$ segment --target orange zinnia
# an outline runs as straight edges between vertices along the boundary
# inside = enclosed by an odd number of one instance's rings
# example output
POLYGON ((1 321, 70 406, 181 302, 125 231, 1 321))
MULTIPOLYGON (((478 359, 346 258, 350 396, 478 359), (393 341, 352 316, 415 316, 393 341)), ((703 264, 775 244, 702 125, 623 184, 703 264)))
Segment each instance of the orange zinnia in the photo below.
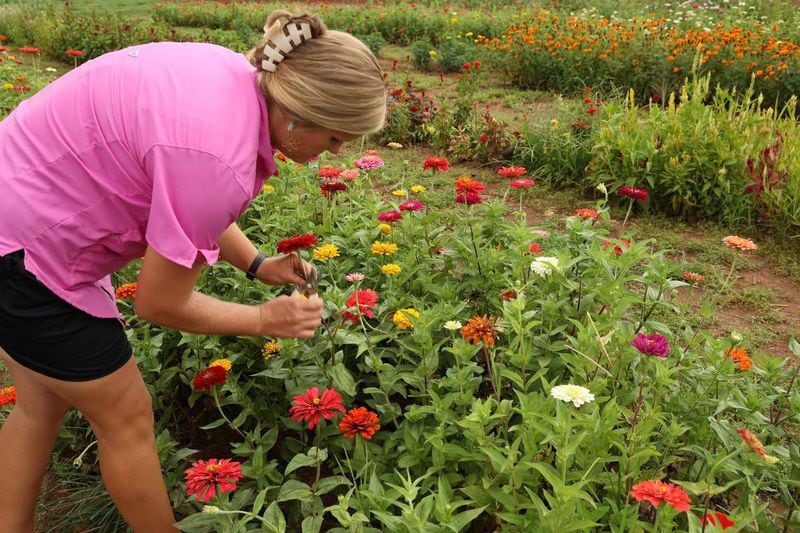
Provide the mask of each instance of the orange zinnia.
POLYGON ((740 371, 746 371, 753 367, 753 363, 751 358, 744 347, 734 347, 726 350, 725 353, 726 357, 733 359, 736 364, 737 364, 740 371))
POLYGON ((747 429, 742 428, 737 430, 743 440, 749 447, 752 451, 758 455, 764 460, 767 456, 764 446, 757 436, 756 436, 747 429))
POLYGON ((494 345, 495 341, 494 336, 496 332, 494 325, 495 319, 486 315, 469 318, 467 325, 462 326, 461 332, 465 340, 475 345, 482 341, 486 347, 494 345))
POLYGON ((722 242, 729 247, 743 251, 749 251, 756 250, 758 246, 751 240, 734 235, 729 235, 722 239, 722 242))

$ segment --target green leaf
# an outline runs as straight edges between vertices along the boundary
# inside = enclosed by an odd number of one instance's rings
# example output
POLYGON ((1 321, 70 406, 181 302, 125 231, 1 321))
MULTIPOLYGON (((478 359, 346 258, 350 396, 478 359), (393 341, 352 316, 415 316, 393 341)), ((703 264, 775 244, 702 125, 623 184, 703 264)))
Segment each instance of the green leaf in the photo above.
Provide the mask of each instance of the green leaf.
POLYGON ((456 514, 455 516, 451 517, 446 526, 454 531, 459 532, 476 518, 484 511, 486 507, 480 507, 482 508, 472 509, 456 514))
POLYGON ((276 501, 279 502, 295 500, 309 502, 313 501, 313 494, 310 487, 307 484, 297 480, 288 480, 282 485, 276 501))
POLYGON ((318 496, 325 494, 329 492, 338 486, 343 485, 350 485, 351 483, 345 476, 330 476, 319 480, 313 493, 318 496))
POLYGON ((219 427, 225 424, 226 422, 224 419, 220 418, 209 424, 203 426, 202 425, 200 429, 207 430, 214 429, 219 427))
POLYGON ((326 375, 332 380, 333 387, 337 390, 345 393, 350 396, 355 396, 356 392, 356 384, 350 372, 343 363, 340 362, 327 369, 326 375))
POLYGON ((302 533, 318 533, 321 529, 323 520, 322 516, 316 515, 307 517, 302 523, 302 533))
POLYGON ((286 529, 286 522, 284 516, 276 502, 272 502, 267 508, 263 516, 265 520, 261 529, 273 533, 285 533, 286 529))
POLYGON ((252 509, 252 513, 258 515, 262 508, 266 498, 267 490, 269 489, 263 489, 256 497, 252 509))
POLYGON ((287 466, 284 474, 287 475, 295 470, 299 468, 306 467, 315 466, 326 460, 328 456, 328 452, 327 449, 321 449, 318 454, 316 448, 312 448, 305 454, 298 454, 293 457, 287 466))
POLYGON ((789 347, 792 352, 797 356, 800 357, 800 343, 796 340, 793 337, 789 342, 789 347))

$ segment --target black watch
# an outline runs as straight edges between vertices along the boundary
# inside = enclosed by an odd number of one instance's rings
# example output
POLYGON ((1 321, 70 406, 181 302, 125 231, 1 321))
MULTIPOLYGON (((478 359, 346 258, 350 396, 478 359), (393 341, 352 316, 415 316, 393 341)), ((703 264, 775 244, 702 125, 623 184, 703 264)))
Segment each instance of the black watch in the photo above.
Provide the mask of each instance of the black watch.
POLYGON ((263 261, 267 258, 266 254, 262 252, 258 252, 258 254, 252 262, 246 272, 246 278, 253 281, 256 277, 256 273, 263 261))

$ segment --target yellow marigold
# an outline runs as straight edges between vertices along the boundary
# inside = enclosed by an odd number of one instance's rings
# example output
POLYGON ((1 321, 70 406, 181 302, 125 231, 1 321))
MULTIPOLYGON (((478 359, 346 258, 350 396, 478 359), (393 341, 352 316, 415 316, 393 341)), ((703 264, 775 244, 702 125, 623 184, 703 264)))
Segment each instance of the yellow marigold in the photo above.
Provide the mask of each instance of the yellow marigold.
POLYGON ((422 185, 415 185, 411 187, 411 191, 416 194, 418 194, 423 193, 427 191, 426 187, 422 185))
POLYGON ((385 242, 374 242, 371 247, 371 253, 379 255, 389 256, 397 252, 398 248, 397 244, 393 243, 385 242))
POLYGON ((402 270, 400 266, 396 264, 392 263, 387 263, 380 268, 382 272, 387 275, 395 275, 401 272, 402 270))
POLYGON ((314 249, 312 253, 314 259, 325 262, 335 257, 339 257, 339 249, 335 245, 328 243, 314 249))
POLYGON ((224 368, 226 371, 230 371, 232 364, 230 360, 228 359, 222 358, 224 359, 218 359, 211 362, 210 367, 217 366, 224 368))
POLYGON ((263 193, 271 193, 275 191, 275 190, 274 186, 268 184, 264 184, 266 185, 263 185, 262 190, 263 193))
POLYGON ((729 247, 743 251, 751 251, 757 249, 757 245, 751 240, 734 235, 730 235, 722 239, 722 242, 729 247))
POLYGON ((396 311, 393 316, 393 321, 399 330, 413 329, 414 327, 412 320, 410 317, 419 318, 420 314, 418 311, 412 308, 408 308, 396 311))
POLYGON ((268 341, 263 345, 262 349, 262 353, 265 359, 268 359, 277 354, 281 349, 281 344, 277 341, 268 341))
POLYGON ((391 192, 392 195, 398 197, 406 197, 408 194, 406 190, 404 189, 396 189, 391 192))
POLYGON ((751 358, 744 347, 733 347, 725 351, 726 357, 733 359, 740 371, 746 371, 752 368, 753 363, 751 358))
POLYGON ((390 234, 394 231, 391 225, 387 223, 382 223, 377 226, 377 227, 380 233, 385 235, 390 234))

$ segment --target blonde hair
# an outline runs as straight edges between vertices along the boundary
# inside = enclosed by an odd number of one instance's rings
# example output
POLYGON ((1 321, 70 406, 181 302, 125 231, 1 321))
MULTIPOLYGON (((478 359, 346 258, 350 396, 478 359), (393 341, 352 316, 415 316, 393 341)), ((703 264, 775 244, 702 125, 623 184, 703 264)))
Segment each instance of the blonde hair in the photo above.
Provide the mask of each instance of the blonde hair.
POLYGON ((387 100, 383 72, 374 55, 364 43, 346 32, 328 30, 319 17, 307 14, 294 16, 287 11, 277 10, 269 16, 265 25, 265 32, 279 20, 282 32, 286 35, 286 25, 292 23, 307 23, 310 27, 312 37, 291 50, 272 72, 261 69, 262 62, 265 58, 264 47, 270 42, 265 35, 261 42, 247 54, 248 59, 259 71, 258 82, 269 103, 277 105, 294 117, 308 125, 360 135, 377 131, 384 126, 387 100))

